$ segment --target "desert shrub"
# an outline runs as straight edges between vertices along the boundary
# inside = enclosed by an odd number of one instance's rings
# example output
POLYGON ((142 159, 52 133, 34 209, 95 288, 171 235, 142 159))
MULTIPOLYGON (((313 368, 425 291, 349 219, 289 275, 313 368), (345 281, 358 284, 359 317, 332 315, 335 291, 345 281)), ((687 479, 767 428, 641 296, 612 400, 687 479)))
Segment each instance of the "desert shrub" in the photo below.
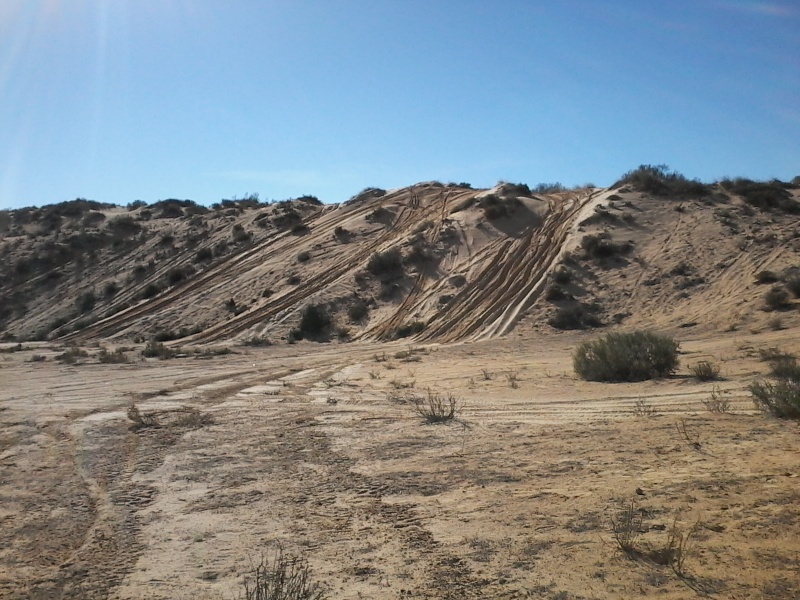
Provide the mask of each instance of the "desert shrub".
POLYGON ((768 310, 782 310, 788 308, 791 304, 791 298, 787 289, 780 285, 774 285, 764 296, 765 308, 768 310))
POLYGON ((76 300, 76 308, 82 313, 86 313, 91 311, 94 307, 96 303, 96 296, 94 290, 89 289, 85 291, 80 294, 76 300))
POLYGON ((128 362, 128 357, 120 347, 113 352, 109 352, 106 347, 101 347, 97 357, 99 362, 105 364, 123 364, 128 362))
POLYGON ((701 361, 689 367, 689 369, 692 375, 697 379, 704 382, 717 380, 719 377, 720 370, 718 366, 709 361, 701 361))
POLYGON ((377 198, 382 197, 386 195, 386 190, 380 188, 374 187, 367 187, 362 190, 347 201, 346 204, 367 200, 371 198, 377 198))
POLYGON ((631 242, 627 242, 617 243, 612 240, 610 234, 605 233, 593 234, 584 236, 581 240, 581 247, 586 253, 588 257, 596 259, 607 258, 618 255, 627 254, 632 250, 633 246, 631 242))
POLYGON ((117 283, 113 281, 108 282, 104 285, 103 292, 106 298, 111 298, 119 292, 119 287, 117 283))
POLYGON ((321 304, 309 304, 302 310, 300 323, 295 333, 301 334, 295 338, 300 339, 310 337, 319 337, 326 333, 332 323, 332 318, 329 312, 325 306, 321 304))
POLYGON ((249 232, 245 230, 241 224, 235 224, 232 229, 232 238, 235 243, 245 243, 250 241, 252 236, 249 232))
POLYGON ((395 338, 403 338, 411 336, 421 332, 425 329, 426 325, 420 321, 414 321, 405 324, 397 328, 394 335, 395 338))
POLYGON ((301 251, 297 256, 297 261, 301 263, 303 263, 307 262, 311 259, 311 255, 310 252, 306 251, 301 251))
POLYGON ((145 347, 141 352, 142 356, 146 358, 158 358, 163 360, 166 359, 174 358, 177 353, 175 350, 167 347, 162 343, 152 339, 147 343, 145 347))
POLYGON ((777 275, 773 272, 768 270, 762 270, 757 273, 754 281, 758 284, 764 284, 775 283, 780 280, 777 275))
POLYGON ((194 267, 172 267, 167 273, 167 281, 170 286, 176 285, 184 280, 194 272, 194 267))
POLYGON ((334 236, 337 240, 342 241, 347 241, 353 233, 341 226, 336 226, 334 230, 334 236))
POLYGON ((126 206, 129 211, 133 211, 139 208, 141 208, 147 206, 147 203, 141 200, 136 200, 127 204, 127 206, 126 206))
POLYGON ((367 316, 369 312, 369 305, 365 300, 358 298, 348 309, 347 314, 350 321, 355 323, 363 321, 367 316))
POLYGON ((796 298, 800 298, 800 272, 792 271, 785 275, 784 282, 785 286, 792 295, 796 298))
POLYGON ((243 585, 244 589, 244 600, 325 600, 327 596, 319 584, 312 581, 312 573, 307 561, 303 558, 284 554, 280 548, 272 560, 263 557, 259 564, 254 566, 249 576, 245 576, 243 585))
POLYGON ((413 396, 408 399, 416 413, 423 418, 427 422, 433 424, 444 423, 454 419, 461 409, 461 399, 449 393, 445 395, 428 390, 425 397, 413 396))
POLYGON ((770 376, 773 381, 765 380, 753 382, 749 388, 753 400, 756 407, 779 418, 800 419, 800 366, 793 355, 783 354, 770 362, 771 370, 770 376))
POLYGON ((553 315, 548 320, 548 324, 556 329, 565 330, 572 330, 589 328, 602 326, 602 321, 582 304, 577 304, 573 305, 559 307, 553 315))
POLYGON ((310 231, 309 227, 305 223, 297 223, 291 227, 291 233, 294 235, 302 235, 310 231))
POLYGON ((66 364, 70 364, 71 365, 77 363, 79 359, 88 357, 88 353, 84 350, 77 346, 72 346, 63 353, 55 357, 55 359, 66 364))
POLYGON ((284 209, 278 214, 271 219, 273 224, 280 229, 289 229, 302 223, 302 216, 293 208, 289 207, 284 209))
POLYGON ((304 195, 297 198, 296 201, 314 205, 317 206, 321 206, 322 202, 314 195, 304 195))
POLYGON ((576 373, 583 379, 591 381, 623 382, 641 381, 670 375, 678 368, 678 342, 667 336, 645 331, 637 331, 628 333, 608 333, 602 338, 581 343, 573 353, 573 366, 576 373))
POLYGON ((564 267, 558 267, 553 274, 553 281, 558 284, 563 285, 569 284, 572 281, 573 275, 572 271, 564 267))
POLYGON ((195 254, 194 262, 210 262, 213 258, 213 251, 209 248, 202 248, 195 254))
POLYGON ((568 295, 560 285, 555 284, 547 287, 544 297, 549 302, 554 302, 566 299, 569 297, 568 295))
POLYGON ((161 289, 159 285, 154 283, 149 283, 142 291, 138 296, 141 299, 150 299, 154 297, 160 293, 161 289))
POLYGON ((127 237, 131 237, 139 234, 142 228, 131 216, 126 215, 122 215, 110 219, 107 223, 107 227, 116 238, 127 237))
POLYGON ((776 180, 768 182, 759 182, 744 178, 738 178, 733 180, 724 180, 720 182, 723 188, 732 193, 739 195, 750 205, 762 210, 773 210, 790 213, 800 213, 800 203, 794 200, 786 188, 786 184, 776 180))
POLYGON ((615 183, 613 187, 628 185, 640 191, 656 195, 706 196, 710 193, 709 187, 697 180, 690 180, 681 174, 671 170, 667 165, 641 165, 636 169, 625 173, 621 179, 615 183))
POLYGON ((515 197, 503 198, 493 194, 483 197, 480 201, 480 205, 483 210, 485 217, 490 220, 494 220, 512 215, 520 205, 520 201, 515 197))
POLYGON ((551 194, 556 193, 563 192, 567 191, 567 188, 559 182, 555 182, 553 183, 539 183, 532 189, 533 193, 540 194, 551 194))
POLYGON ((377 277, 383 281, 387 281, 401 276, 403 272, 402 255, 398 248, 392 248, 386 251, 373 254, 368 261, 367 268, 368 272, 377 277))

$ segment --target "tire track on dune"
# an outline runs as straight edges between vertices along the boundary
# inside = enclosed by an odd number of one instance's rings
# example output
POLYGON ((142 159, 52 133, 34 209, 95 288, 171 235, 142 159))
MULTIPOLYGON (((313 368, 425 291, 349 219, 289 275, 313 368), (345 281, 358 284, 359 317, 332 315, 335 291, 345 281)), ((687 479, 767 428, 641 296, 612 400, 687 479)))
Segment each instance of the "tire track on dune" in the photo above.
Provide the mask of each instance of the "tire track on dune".
MULTIPOLYGON (((223 258, 201 274, 151 300, 136 305, 89 326, 80 331, 63 336, 61 340, 68 342, 76 342, 95 337, 106 337, 112 335, 129 326, 145 316, 159 312, 163 308, 168 307, 183 297, 208 286, 222 277, 227 280, 234 278, 246 270, 246 266, 255 262, 261 263, 278 253, 263 255, 265 251, 292 236, 287 231, 274 237, 270 238, 255 246, 243 249, 242 251, 223 258), (231 271, 231 265, 238 267, 231 271)), ((308 218, 312 219, 323 211, 318 211, 308 218)))
MULTIPOLYGON (((236 335, 265 320, 269 319, 298 306, 301 302, 313 296, 342 277, 352 272, 367 261, 371 255, 383 246, 404 238, 407 234, 406 228, 414 224, 420 210, 419 218, 426 219, 436 208, 409 207, 409 202, 403 198, 409 193, 405 191, 391 200, 399 202, 400 209, 392 225, 374 240, 365 245, 360 245, 334 268, 329 269, 313 280, 301 284, 286 294, 222 323, 217 324, 194 336, 181 340, 185 343, 210 343, 220 341, 236 335)), ((332 218, 325 235, 331 235, 339 220, 332 218)), ((372 208, 371 203, 365 210, 372 208)), ((380 199, 385 203, 386 197, 380 199)), ((320 228, 318 223, 315 228, 320 228)))
POLYGON ((468 338, 481 339, 498 336, 508 332, 518 320, 522 312, 535 301, 542 289, 548 274, 554 267, 570 234, 572 221, 584 206, 593 199, 597 192, 590 192, 586 196, 559 203, 549 201, 551 209, 541 226, 531 231, 520 239, 506 241, 482 272, 443 309, 430 320, 427 330, 417 337, 425 340, 456 341, 468 338))

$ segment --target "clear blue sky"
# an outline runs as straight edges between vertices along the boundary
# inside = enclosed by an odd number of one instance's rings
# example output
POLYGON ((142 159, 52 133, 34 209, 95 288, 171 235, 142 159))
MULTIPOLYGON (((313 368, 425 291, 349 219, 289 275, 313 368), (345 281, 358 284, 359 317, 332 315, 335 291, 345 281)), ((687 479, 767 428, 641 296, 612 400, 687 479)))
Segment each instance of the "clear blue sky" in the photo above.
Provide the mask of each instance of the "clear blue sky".
POLYGON ((366 186, 392 188, 432 179, 490 186, 499 180, 608 185, 640 163, 665 163, 690 177, 712 180, 727 176, 789 179, 800 174, 800 3, 719 0, 0 0, 0 208, 37 205, 81 197, 113 203, 185 197, 203 203, 258 192, 262 200, 313 194, 326 202, 343 201, 366 186))

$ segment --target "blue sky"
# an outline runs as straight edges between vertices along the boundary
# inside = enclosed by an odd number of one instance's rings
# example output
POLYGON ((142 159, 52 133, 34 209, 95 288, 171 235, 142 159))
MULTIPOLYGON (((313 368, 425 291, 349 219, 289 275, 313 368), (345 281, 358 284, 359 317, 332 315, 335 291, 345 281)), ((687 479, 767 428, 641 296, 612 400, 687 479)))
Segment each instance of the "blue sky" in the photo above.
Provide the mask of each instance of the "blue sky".
POLYGON ((467 182, 487 188, 499 180, 608 185, 640 163, 665 163, 690 177, 712 180, 727 176, 789 179, 800 174, 800 5, 794 0, 769 2, 722 0, 395 0, 0 0, 0 208, 38 205, 81 197, 112 203, 185 197, 205 204, 257 192, 263 201, 313 194, 326 202, 342 201, 368 186, 391 188, 428 180, 467 182))

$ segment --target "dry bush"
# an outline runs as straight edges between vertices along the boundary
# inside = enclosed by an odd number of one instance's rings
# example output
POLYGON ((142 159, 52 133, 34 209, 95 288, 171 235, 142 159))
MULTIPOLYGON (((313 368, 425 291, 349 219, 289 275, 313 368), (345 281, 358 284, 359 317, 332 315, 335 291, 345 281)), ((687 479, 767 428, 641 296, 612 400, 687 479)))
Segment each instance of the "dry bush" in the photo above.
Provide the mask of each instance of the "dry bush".
POLYGON ((280 548, 271 560, 263 557, 258 564, 253 566, 250 576, 244 579, 244 600, 324 600, 327 596, 319 584, 312 580, 312 572, 305 558, 286 554, 280 548))
POLYGON ((781 285, 776 285, 764 294, 765 309, 770 311, 781 310, 785 310, 791 306, 791 297, 789 291, 781 285))
POLYGON ((689 367, 689 370, 696 379, 703 382, 712 381, 719 379, 720 368, 710 361, 701 361, 696 364, 689 367))
POLYGON ((113 352, 109 352, 106 347, 101 347, 97 357, 99 362, 105 364, 123 364, 129 362, 126 354, 120 347, 113 352))
POLYGON ((710 398, 702 400, 703 404, 708 411, 714 413, 728 413, 730 409, 730 400, 724 396, 724 392, 721 391, 715 386, 712 390, 710 398))
POLYGON ((88 352, 77 346, 72 346, 63 353, 55 357, 55 359, 64 363, 72 365, 77 363, 79 359, 88 357, 88 352))
POLYGON ((639 552, 637 542, 643 530, 644 518, 641 510, 636 507, 635 503, 632 500, 630 503, 619 508, 616 514, 611 516, 611 529, 614 540, 620 550, 629 556, 636 556, 639 552))
POLYGON ((177 351, 167 347, 162 343, 154 340, 150 340, 141 352, 142 356, 148 358, 156 357, 163 360, 176 357, 177 351))
POLYGON ((658 415, 658 410, 651 404, 642 398, 638 398, 634 404, 633 412, 635 416, 640 417, 652 417, 658 415))
POLYGON ((409 399, 416 413, 425 419, 429 423, 437 424, 446 422, 454 419, 461 409, 461 399, 450 393, 444 395, 428 390, 426 397, 412 397, 409 399))
POLYGON ((127 417, 133 423, 131 427, 133 429, 139 429, 151 427, 160 427, 159 423, 154 415, 142 413, 134 402, 127 408, 127 417))
POLYGON ((178 427, 184 427, 192 429, 198 429, 207 425, 211 425, 214 421, 212 416, 208 413, 204 413, 195 408, 190 407, 186 407, 171 425, 178 427))
POLYGON ((770 413, 778 418, 795 419, 800 419, 800 368, 794 355, 774 348, 761 351, 761 357, 769 362, 770 368, 769 378, 773 381, 765 380, 753 382, 749 388, 753 400, 758 409, 770 413))

